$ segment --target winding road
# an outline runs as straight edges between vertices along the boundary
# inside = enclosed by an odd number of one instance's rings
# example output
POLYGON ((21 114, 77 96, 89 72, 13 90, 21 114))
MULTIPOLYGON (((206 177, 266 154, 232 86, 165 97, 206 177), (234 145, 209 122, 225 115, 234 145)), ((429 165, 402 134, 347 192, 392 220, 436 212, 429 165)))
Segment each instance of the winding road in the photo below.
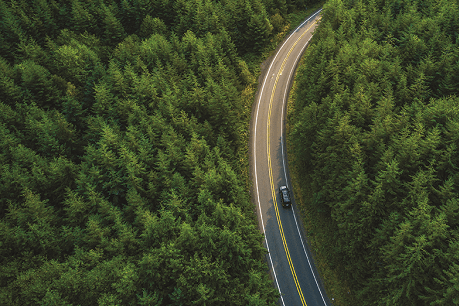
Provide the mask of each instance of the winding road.
POLYGON ((295 203, 293 193, 292 209, 286 209, 281 206, 278 190, 279 186, 286 185, 291 189, 289 181, 287 157, 284 145, 284 112, 292 79, 299 59, 310 40, 320 18, 320 9, 307 19, 285 39, 283 43, 271 60, 258 90, 256 102, 253 109, 250 144, 251 148, 251 171, 254 183, 253 192, 259 223, 265 237, 265 246, 268 251, 267 259, 275 285, 281 294, 280 305, 295 306, 302 306, 331 305, 326 295, 308 249, 295 203))

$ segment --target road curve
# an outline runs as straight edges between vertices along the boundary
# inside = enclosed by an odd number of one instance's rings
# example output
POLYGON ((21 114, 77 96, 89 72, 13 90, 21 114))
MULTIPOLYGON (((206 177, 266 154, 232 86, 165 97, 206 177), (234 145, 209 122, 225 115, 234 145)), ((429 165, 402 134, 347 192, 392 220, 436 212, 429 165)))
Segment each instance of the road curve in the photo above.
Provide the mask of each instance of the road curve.
POLYGON ((286 185, 290 188, 287 159, 283 141, 284 137, 283 125, 284 113, 288 93, 297 63, 307 45, 320 18, 320 10, 307 19, 288 36, 271 60, 259 88, 252 115, 250 146, 251 173, 253 177, 253 196, 257 210, 258 220, 265 237, 265 246, 268 251, 267 259, 275 285, 281 294, 280 305, 305 306, 331 305, 325 294, 311 256, 309 252, 297 212, 293 194, 293 209, 284 209, 280 203, 278 191, 279 186, 286 185))

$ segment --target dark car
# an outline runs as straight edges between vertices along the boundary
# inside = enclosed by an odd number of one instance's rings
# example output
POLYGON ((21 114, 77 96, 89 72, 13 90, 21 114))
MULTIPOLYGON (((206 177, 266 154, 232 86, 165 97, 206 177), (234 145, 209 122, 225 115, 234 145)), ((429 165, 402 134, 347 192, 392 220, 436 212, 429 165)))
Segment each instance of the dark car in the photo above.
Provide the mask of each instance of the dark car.
POLYGON ((279 189, 280 196, 281 198, 282 206, 287 208, 291 206, 291 199, 289 189, 286 187, 288 186, 280 186, 279 189))

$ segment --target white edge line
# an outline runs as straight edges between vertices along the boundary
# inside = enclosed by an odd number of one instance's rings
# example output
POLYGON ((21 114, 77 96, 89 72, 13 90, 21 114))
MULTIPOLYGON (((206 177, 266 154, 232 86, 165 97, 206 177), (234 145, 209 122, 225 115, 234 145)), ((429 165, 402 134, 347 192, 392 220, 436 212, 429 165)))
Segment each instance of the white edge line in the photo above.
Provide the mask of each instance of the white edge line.
MULTIPOLYGON (((294 210, 293 208, 292 211, 297 229, 302 245, 302 246, 312 273, 316 284, 324 304, 327 305, 315 275, 314 271, 310 262, 309 257, 306 251, 302 236, 301 235, 294 210)), ((281 135, 283 135, 283 126, 284 112, 287 93, 288 85, 284 92, 282 109, 281 116, 281 135)), ((290 82, 294 68, 298 62, 299 57, 302 55, 304 50, 308 44, 312 37, 312 35, 305 44, 299 54, 295 60, 295 64, 292 68, 290 72, 288 80, 290 82)), ((282 141, 281 147, 283 164, 284 170, 285 180, 288 187, 287 171, 286 170, 284 152, 284 141, 282 141)))
MULTIPOLYGON (((256 161, 256 137, 258 116, 260 103, 265 84, 268 77, 273 64, 278 55, 287 41, 292 37, 295 32, 293 32, 282 45, 279 49, 271 63, 267 72, 264 79, 261 91, 260 90, 259 98, 257 104, 257 109, 255 118, 254 137, 254 163, 255 185, 257 195, 257 199, 260 215, 262 226, 264 236, 267 249, 271 264, 271 267, 275 278, 277 287, 279 292, 282 303, 285 306, 282 295, 277 278, 269 249, 269 245, 266 237, 264 223, 261 208, 259 195, 258 184, 257 170, 256 161)), ((301 27, 312 18, 316 16, 322 9, 313 14, 295 29, 295 31, 301 27)), ((302 238, 301 241, 303 243, 302 238)), ((303 247, 304 250, 304 244, 303 247)), ((309 264, 309 258, 308 261, 309 264)))

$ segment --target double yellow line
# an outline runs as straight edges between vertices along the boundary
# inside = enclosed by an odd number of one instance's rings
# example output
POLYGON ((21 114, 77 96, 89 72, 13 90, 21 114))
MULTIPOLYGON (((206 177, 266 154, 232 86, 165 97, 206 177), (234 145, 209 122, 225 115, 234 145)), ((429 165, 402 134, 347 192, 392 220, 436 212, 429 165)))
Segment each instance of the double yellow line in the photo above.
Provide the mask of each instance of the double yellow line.
POLYGON ((284 248, 296 287, 302 303, 302 305, 307 306, 306 302, 303 295, 292 261, 287 244, 283 230, 282 223, 280 217, 279 210, 277 204, 276 193, 274 185, 271 162, 270 149, 270 125, 272 108, 272 104, 274 97, 274 95, 280 75, 281 75, 287 60, 295 47, 299 41, 314 25, 314 22, 296 41, 291 48, 285 58, 277 75, 270 99, 269 106, 267 126, 267 147, 268 165, 270 181, 271 188, 273 201, 276 213, 277 220, 284 248))

